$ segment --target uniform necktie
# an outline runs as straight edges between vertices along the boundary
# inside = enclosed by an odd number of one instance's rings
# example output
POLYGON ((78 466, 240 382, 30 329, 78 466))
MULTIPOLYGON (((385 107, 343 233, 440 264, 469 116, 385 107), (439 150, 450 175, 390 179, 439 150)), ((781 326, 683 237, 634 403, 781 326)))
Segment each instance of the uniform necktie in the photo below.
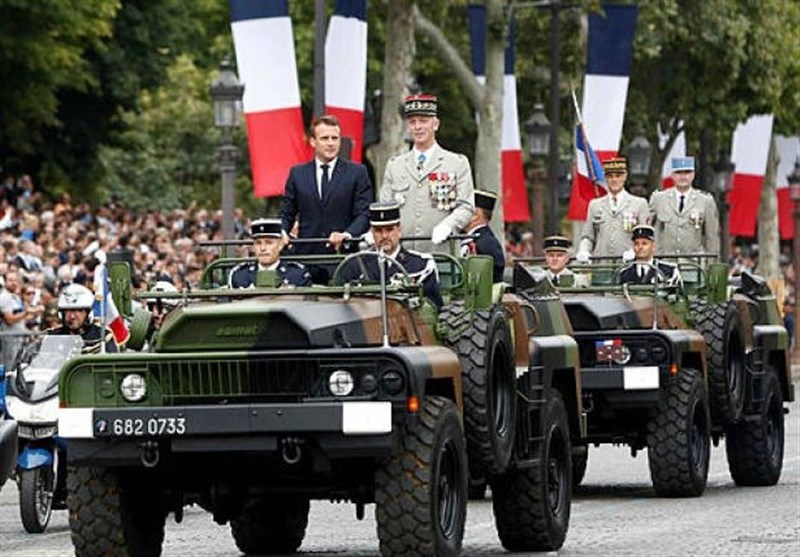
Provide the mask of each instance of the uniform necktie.
POLYGON ((616 211, 618 207, 617 202, 617 198, 614 194, 614 196, 612 196, 612 208, 616 211))
POLYGON ((422 172, 426 158, 426 157, 424 153, 420 153, 418 157, 417 172, 422 172))
POLYGON ((640 279, 644 279, 645 275, 645 267, 641 265, 639 265, 638 268, 638 274, 640 279))
POLYGON ((324 198, 329 186, 329 174, 328 176, 329 165, 324 163, 321 167, 322 171, 320 191, 320 197, 324 198))
POLYGON ((554 286, 558 286, 559 280, 558 275, 553 275, 552 278, 552 282, 554 286))
POLYGON ((684 207, 684 201, 685 195, 680 195, 679 198, 679 203, 678 210, 680 214, 683 211, 684 207))

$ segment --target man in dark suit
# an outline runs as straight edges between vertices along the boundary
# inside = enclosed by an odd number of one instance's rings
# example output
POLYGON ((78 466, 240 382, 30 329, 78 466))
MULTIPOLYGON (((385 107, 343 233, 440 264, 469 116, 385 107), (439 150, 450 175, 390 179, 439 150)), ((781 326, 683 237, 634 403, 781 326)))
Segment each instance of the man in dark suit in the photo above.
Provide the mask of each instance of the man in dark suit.
POLYGON ((472 217, 465 228, 466 234, 478 236, 475 238, 462 240, 462 256, 471 255, 488 255, 492 257, 494 262, 493 269, 493 282, 502 282, 505 264, 505 259, 502 246, 489 226, 497 197, 494 193, 480 190, 474 190, 474 207, 472 217))
POLYGON ((654 259, 654 254, 656 249, 655 230, 651 225, 639 225, 633 229, 632 235, 635 260, 620 272, 619 279, 621 284, 653 284, 657 282, 661 282, 667 285, 677 284, 681 279, 677 265, 654 259), (658 269, 664 276, 659 276, 654 267, 658 269))
MULTIPOLYGON (((310 141, 315 153, 313 161, 295 166, 291 169, 286 184, 280 214, 284 243, 288 243, 295 221, 299 221, 298 238, 327 238, 327 243, 293 245, 292 254, 328 254, 340 249, 347 239, 359 237, 369 229, 369 206, 373 199, 373 190, 365 167, 340 158, 341 132, 339 121, 335 116, 323 115, 311 122, 310 141)), ((324 282, 328 278, 315 270, 315 281, 324 282)), ((349 248, 355 252, 357 244, 349 248)))
MULTIPOLYGON (((436 265, 432 255, 405 249, 400 244, 402 227, 400 221, 400 204, 396 202, 387 203, 373 203, 370 207, 371 230, 374 238, 374 249, 382 251, 388 260, 396 261, 407 271, 411 279, 422 285, 424 294, 437 308, 441 308, 443 304, 436 265)), ((380 278, 379 257, 368 255, 352 259, 342 268, 341 275, 344 282, 377 282, 380 278)), ((403 274, 399 266, 387 261, 385 272, 387 281, 397 274, 403 274)))
POLYGON ((299 263, 281 261, 280 256, 283 247, 281 221, 277 219, 257 219, 251 223, 251 235, 256 258, 256 262, 246 262, 239 265, 231 271, 228 284, 229 288, 254 288, 257 282, 257 275, 259 270, 274 271, 276 286, 311 286, 311 277, 307 269, 299 263))

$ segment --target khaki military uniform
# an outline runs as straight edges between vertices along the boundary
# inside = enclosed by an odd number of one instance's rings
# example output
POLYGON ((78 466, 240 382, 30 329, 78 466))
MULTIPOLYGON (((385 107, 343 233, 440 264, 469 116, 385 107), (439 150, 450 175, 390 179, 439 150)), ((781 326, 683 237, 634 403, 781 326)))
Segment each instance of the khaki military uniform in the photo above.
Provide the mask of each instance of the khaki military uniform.
POLYGON ((708 253, 719 254, 720 246, 720 237, 717 207, 712 195, 691 187, 686 194, 683 211, 679 212, 678 191, 674 188, 654 192, 650 200, 651 221, 655 229, 657 254, 708 253))
MULTIPOLYGON (((441 223, 448 225, 454 234, 463 229, 470 221, 473 209, 473 181, 469 160, 463 155, 446 150, 437 144, 431 151, 429 158, 420 171, 413 150, 390 159, 387 165, 379 197, 380 202, 399 202, 404 236, 430 236, 434 227, 441 223)), ((422 252, 439 251, 449 251, 447 242, 437 246, 428 241, 403 242, 404 247, 422 252)))
POLYGON ((594 256, 621 256, 623 252, 631 248, 631 232, 637 225, 646 224, 649 213, 648 203, 645 199, 631 194, 623 189, 617 196, 616 208, 612 203, 612 197, 609 193, 603 197, 591 200, 588 207, 587 219, 583 226, 579 251, 588 251, 594 256))

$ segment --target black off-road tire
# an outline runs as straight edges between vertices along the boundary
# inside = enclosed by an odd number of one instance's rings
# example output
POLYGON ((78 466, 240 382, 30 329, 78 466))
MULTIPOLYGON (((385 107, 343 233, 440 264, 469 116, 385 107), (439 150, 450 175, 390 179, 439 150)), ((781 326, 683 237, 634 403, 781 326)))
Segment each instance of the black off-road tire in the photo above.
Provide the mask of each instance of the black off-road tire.
POLYGON ((729 425, 739 420, 742 414, 746 393, 745 380, 746 368, 743 324, 735 304, 731 302, 716 304, 694 304, 696 328, 703 334, 707 347, 707 357, 709 376, 709 397, 713 422, 723 425, 729 425))
POLYGON ((465 310, 463 302, 459 301, 444 309, 440 315, 440 320, 448 328, 447 343, 458 354, 462 367, 464 406, 464 418, 470 474, 474 477, 484 477, 505 470, 513 452, 516 408, 516 379, 513 361, 513 349, 507 316, 501 305, 486 311, 469 312, 465 310))
POLYGON ((776 484, 781 477, 784 446, 784 421, 782 393, 777 375, 773 370, 769 370, 764 378, 763 391, 763 402, 756 419, 750 420, 749 416, 726 430, 726 451, 729 469, 735 484, 741 486, 768 486, 776 484))
POLYGON ((157 557, 161 555, 166 514, 161 499, 159 485, 143 475, 113 470, 80 466, 69 468, 67 473, 69 522, 76 557, 157 557))
POLYGON ((588 464, 588 447, 586 447, 586 452, 579 454, 572 453, 572 485, 573 491, 579 488, 585 476, 588 464))
POLYGON ((27 533, 42 533, 46 528, 52 515, 53 505, 53 492, 55 481, 53 466, 41 466, 36 468, 21 471, 19 477, 20 518, 27 533))
POLYGON ((705 490, 709 468, 710 446, 710 430, 707 397, 702 377, 698 370, 690 368, 680 370, 678 376, 670 379, 659 403, 648 423, 647 441, 649 466, 654 489, 657 495, 663 497, 693 497, 701 495, 705 490))
POLYGON ((433 396, 426 398, 415 425, 406 427, 402 437, 400 450, 388 459, 377 473, 376 484, 376 518, 381 556, 386 557, 454 557, 460 554, 466 517, 468 475, 464 437, 454 402, 441 397, 433 396))
POLYGON ((569 526, 571 503, 571 457, 570 434, 565 406, 559 392, 553 390, 542 411, 542 431, 541 452, 538 466, 522 468, 510 468, 504 474, 493 477, 491 482, 493 507, 497 531, 503 547, 510 551, 556 551, 563 545, 569 526))
POLYGON ((238 549, 246 555, 291 554, 296 552, 301 545, 305 535, 310 507, 309 499, 293 497, 276 497, 263 500, 255 500, 247 504, 241 514, 235 519, 231 520, 231 531, 238 549))

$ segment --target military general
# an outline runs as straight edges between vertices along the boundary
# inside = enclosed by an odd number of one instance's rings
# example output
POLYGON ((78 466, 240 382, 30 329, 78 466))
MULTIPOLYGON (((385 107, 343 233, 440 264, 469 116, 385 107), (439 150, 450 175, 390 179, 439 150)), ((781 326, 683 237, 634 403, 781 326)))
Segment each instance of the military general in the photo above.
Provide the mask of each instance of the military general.
POLYGON ((650 209, 659 253, 668 254, 706 253, 719 254, 720 244, 718 212, 716 204, 712 196, 706 192, 695 189, 692 185, 695 174, 695 162, 693 157, 672 158, 672 178, 676 187, 653 193, 650 200, 650 209))
POLYGON ((408 131, 413 141, 413 148, 406 153, 391 158, 387 164, 379 197, 382 202, 395 202, 400 204, 401 217, 406 235, 430 237, 432 241, 415 241, 411 247, 419 251, 428 252, 437 248, 430 244, 440 245, 454 232, 465 228, 473 215, 473 182, 470 164, 466 156, 446 150, 437 143, 436 136, 440 123, 437 114, 437 97, 430 95, 413 95, 405 98, 404 111, 408 131))
POLYGON ((645 199, 628 193, 624 188, 627 177, 627 159, 620 157, 608 159, 603 163, 608 189, 607 195, 589 201, 587 219, 582 230, 577 259, 582 262, 588 262, 590 255, 619 257, 630 248, 630 238, 632 230, 638 225, 646 223, 649 213, 648 205, 645 199))

